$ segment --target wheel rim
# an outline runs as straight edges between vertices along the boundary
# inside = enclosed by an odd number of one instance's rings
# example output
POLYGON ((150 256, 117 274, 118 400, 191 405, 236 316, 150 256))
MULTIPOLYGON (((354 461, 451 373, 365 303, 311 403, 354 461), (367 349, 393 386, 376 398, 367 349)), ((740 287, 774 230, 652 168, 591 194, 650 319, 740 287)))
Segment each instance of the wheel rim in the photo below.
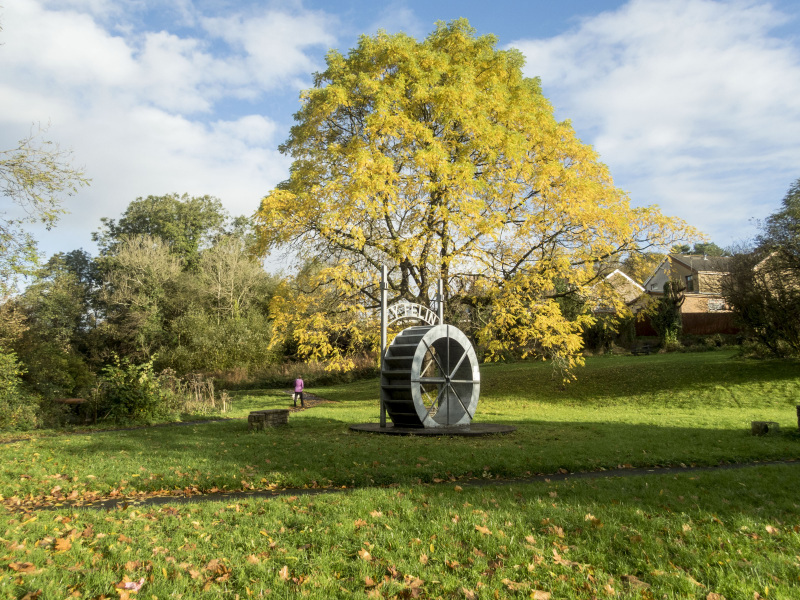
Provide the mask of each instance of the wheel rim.
POLYGON ((465 334, 452 325, 439 325, 431 328, 419 342, 412 364, 410 381, 412 398, 419 417, 424 427, 455 426, 468 425, 474 417, 479 395, 480 379, 478 361, 471 344, 465 334))

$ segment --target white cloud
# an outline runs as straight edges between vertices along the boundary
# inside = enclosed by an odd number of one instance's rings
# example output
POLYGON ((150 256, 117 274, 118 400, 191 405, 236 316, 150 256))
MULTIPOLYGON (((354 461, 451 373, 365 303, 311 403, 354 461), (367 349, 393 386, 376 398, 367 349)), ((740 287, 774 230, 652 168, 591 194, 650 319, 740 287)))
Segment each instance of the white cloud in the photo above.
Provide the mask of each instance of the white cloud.
POLYGON ((683 217, 724 243, 749 234, 748 217, 763 217, 776 207, 800 166, 800 51, 788 41, 770 35, 773 28, 786 24, 788 18, 767 4, 743 1, 721 2, 706 0, 633 0, 620 9, 584 20, 575 30, 547 40, 522 40, 512 43, 527 56, 526 75, 541 76, 544 92, 551 98, 561 118, 571 118, 580 135, 595 146, 614 173, 628 173, 617 181, 640 204, 659 203, 668 213, 683 217))
MULTIPOLYGON (((14 0, 3 9, 0 55, 0 148, 9 148, 28 133, 32 123, 52 121, 48 137, 73 150, 76 164, 84 166, 93 184, 64 204, 70 212, 52 232, 38 232, 42 248, 49 253, 91 246, 90 235, 102 216, 117 217, 134 197, 175 192, 217 195, 231 214, 253 214, 261 197, 288 174, 289 161, 276 151, 285 130, 266 115, 252 114, 262 108, 241 103, 242 99, 268 101, 318 66, 311 54, 333 43, 332 24, 324 15, 295 9, 291 14, 271 10, 245 18, 233 15, 217 20, 203 19, 203 28, 190 35, 163 30, 144 30, 134 14, 146 7, 140 2, 14 0), (220 104, 237 105, 235 112, 220 112, 220 104)), ((195 6, 184 1, 179 7, 189 21, 195 6)))
POLYGON ((266 86, 293 79, 299 74, 307 74, 315 70, 319 65, 305 53, 308 48, 322 45, 327 47, 335 44, 335 37, 330 31, 336 23, 323 13, 303 12, 296 15, 275 11, 268 11, 259 16, 239 15, 222 18, 218 17, 202 19, 202 23, 209 35, 221 38, 246 56, 245 67, 252 80, 266 86))

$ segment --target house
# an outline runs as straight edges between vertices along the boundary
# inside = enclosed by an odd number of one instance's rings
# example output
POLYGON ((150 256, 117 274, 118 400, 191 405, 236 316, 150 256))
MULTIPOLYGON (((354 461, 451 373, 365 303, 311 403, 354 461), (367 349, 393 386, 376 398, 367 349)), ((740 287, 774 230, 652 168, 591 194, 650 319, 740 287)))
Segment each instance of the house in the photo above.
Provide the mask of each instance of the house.
POLYGON ((685 300, 681 308, 684 334, 707 335, 717 333, 734 333, 738 331, 733 322, 733 316, 722 294, 722 281, 729 271, 731 257, 712 257, 704 255, 696 255, 669 253, 644 284, 645 292, 649 295, 656 298, 663 296, 664 284, 671 280, 680 281, 684 287, 685 300))
POLYGON ((602 299, 602 291, 611 291, 628 306, 631 307, 639 300, 645 291, 644 287, 619 269, 615 269, 614 271, 605 276, 603 280, 594 287, 593 292, 593 296, 595 296, 595 306, 592 311, 596 313, 609 312, 615 312, 614 307, 608 302, 602 299), (607 290, 597 290, 601 286, 605 287, 607 290))

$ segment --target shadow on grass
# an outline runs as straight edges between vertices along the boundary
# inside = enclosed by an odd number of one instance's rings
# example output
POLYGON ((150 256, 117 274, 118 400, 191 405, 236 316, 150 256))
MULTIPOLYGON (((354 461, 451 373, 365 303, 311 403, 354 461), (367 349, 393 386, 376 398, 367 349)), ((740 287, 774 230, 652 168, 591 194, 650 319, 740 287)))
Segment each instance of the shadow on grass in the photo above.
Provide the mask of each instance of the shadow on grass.
POLYGON ((484 438, 400 437, 351 432, 347 423, 305 415, 291 420, 289 426, 249 433, 246 422, 232 421, 195 425, 187 427, 106 433, 87 438, 73 464, 60 467, 65 471, 79 468, 87 456, 93 456, 93 473, 107 468, 106 481, 117 470, 159 475, 147 484, 144 477, 137 482, 137 489, 196 486, 200 489, 224 488, 256 487, 361 486, 471 479, 516 478, 545 473, 585 471, 615 468, 703 465, 800 458, 800 435, 792 431, 755 438, 745 430, 678 427, 589 422, 505 421, 518 427, 515 433, 484 438))

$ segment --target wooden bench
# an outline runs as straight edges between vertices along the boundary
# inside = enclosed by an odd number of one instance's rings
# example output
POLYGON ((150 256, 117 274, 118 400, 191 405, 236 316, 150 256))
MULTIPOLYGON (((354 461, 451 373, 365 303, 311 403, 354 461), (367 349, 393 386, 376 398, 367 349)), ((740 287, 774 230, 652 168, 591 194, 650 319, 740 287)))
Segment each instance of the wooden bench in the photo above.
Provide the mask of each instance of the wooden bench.
POLYGON ((273 409, 269 410, 251 411, 248 417, 249 430, 263 430, 268 427, 274 427, 284 425, 288 425, 288 421, 289 409, 273 409))
POLYGON ((631 352, 635 357, 642 354, 651 355, 651 346, 648 344, 644 344, 644 345, 632 348, 631 352))

